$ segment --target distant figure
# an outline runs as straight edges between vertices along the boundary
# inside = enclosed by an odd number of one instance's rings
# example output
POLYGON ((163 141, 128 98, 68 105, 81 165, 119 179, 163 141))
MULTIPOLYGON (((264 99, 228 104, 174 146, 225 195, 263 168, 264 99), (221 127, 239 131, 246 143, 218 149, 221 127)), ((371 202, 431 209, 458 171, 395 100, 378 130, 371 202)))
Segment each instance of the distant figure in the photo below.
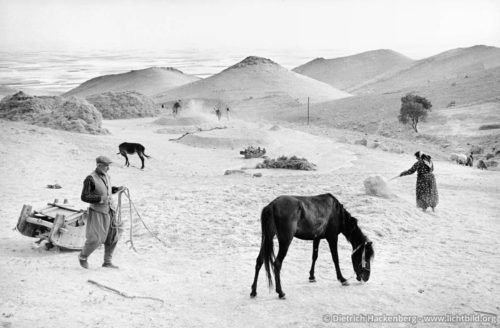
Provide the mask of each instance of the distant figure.
POLYGON ((125 166, 129 166, 130 164, 128 159, 127 154, 132 154, 137 153, 141 160, 142 164, 141 170, 142 169, 144 169, 144 157, 150 158, 149 157, 151 156, 146 155, 145 152, 145 147, 142 145, 138 143, 129 143, 125 142, 119 145, 119 153, 116 154, 120 154, 126 158, 125 166))
POLYGON ((485 169, 486 171, 487 167, 484 161, 483 160, 479 160, 478 163, 477 167, 479 168, 477 169, 485 169))
POLYGON ((230 110, 228 106, 226 109, 227 117, 228 121, 229 119, 229 114, 230 110))
POLYGON ((417 207, 422 208, 423 212, 430 206, 434 212, 434 210, 438 203, 439 199, 435 178, 433 172, 433 163, 431 160, 431 156, 426 154, 421 154, 418 150, 415 154, 417 161, 409 170, 403 172, 399 175, 400 177, 413 174, 413 173, 417 172, 416 192, 416 199, 417 207))
POLYGON ((221 117, 221 111, 218 107, 215 109, 215 113, 219 121, 220 121, 221 117))
POLYGON ((467 160, 465 164, 467 166, 473 167, 473 153, 471 152, 467 158, 467 160))
POLYGON ((164 108, 164 104, 162 104, 161 106, 162 110, 164 108))
POLYGON ((181 108, 181 100, 179 100, 175 102, 172 109, 173 116, 176 117, 178 113, 181 108))

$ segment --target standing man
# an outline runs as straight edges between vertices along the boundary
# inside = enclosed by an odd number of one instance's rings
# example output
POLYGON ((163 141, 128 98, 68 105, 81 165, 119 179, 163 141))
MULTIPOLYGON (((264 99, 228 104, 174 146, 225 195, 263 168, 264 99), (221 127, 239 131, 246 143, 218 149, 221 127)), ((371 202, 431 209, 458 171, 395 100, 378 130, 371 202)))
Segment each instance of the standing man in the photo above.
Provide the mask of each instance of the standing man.
POLYGON ((109 169, 109 164, 113 162, 108 158, 104 156, 98 156, 96 160, 97 167, 91 174, 86 177, 81 196, 81 200, 90 204, 88 209, 89 215, 86 228, 86 240, 83 248, 79 256, 79 260, 80 264, 83 268, 88 269, 88 264, 87 259, 92 253, 96 249, 102 244, 104 244, 104 258, 103 267, 116 269, 119 268, 111 263, 112 255, 118 241, 118 228, 115 221, 115 215, 116 209, 111 195, 124 189, 124 187, 112 187, 110 178, 107 173, 109 169))

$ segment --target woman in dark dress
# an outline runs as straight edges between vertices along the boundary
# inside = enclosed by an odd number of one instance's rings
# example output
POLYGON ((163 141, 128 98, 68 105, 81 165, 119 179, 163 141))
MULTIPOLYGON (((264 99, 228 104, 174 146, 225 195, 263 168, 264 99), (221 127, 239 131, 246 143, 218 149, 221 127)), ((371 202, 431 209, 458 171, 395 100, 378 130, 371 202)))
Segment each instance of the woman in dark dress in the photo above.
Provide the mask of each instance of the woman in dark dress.
POLYGON ((408 170, 403 172, 399 175, 400 177, 413 174, 413 173, 417 172, 416 190, 416 199, 417 207, 422 208, 423 212, 430 206, 434 212, 434 210, 438 203, 439 199, 435 178, 433 172, 433 163, 430 156, 426 154, 422 154, 419 152, 414 153, 418 161, 408 170))

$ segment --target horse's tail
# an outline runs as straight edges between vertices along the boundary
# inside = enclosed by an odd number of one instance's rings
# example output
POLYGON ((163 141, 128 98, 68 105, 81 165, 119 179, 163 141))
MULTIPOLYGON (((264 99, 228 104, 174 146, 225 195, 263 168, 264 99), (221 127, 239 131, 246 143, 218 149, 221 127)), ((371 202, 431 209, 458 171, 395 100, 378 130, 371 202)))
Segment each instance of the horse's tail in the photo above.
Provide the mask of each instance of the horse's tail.
POLYGON ((265 268, 269 286, 271 288, 273 284, 272 281, 271 271, 271 267, 274 263, 275 258, 273 240, 276 229, 275 227, 274 218, 273 212, 271 203, 262 209, 261 220, 262 233, 261 254, 265 268))
POLYGON ((145 154, 145 147, 142 147, 141 152, 146 158, 150 158, 150 156, 145 154))

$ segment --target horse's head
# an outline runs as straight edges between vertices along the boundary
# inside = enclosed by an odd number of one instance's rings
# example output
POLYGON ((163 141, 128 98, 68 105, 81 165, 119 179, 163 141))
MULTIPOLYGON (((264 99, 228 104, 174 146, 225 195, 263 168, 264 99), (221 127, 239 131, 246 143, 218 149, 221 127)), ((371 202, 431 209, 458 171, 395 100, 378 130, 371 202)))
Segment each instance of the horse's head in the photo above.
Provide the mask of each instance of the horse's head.
POLYGON ((365 241, 356 247, 353 252, 351 256, 354 270, 356 274, 356 279, 359 281, 363 280, 365 282, 369 280, 370 276, 370 272, 371 262, 373 258, 374 254, 373 246, 371 241, 365 241))

